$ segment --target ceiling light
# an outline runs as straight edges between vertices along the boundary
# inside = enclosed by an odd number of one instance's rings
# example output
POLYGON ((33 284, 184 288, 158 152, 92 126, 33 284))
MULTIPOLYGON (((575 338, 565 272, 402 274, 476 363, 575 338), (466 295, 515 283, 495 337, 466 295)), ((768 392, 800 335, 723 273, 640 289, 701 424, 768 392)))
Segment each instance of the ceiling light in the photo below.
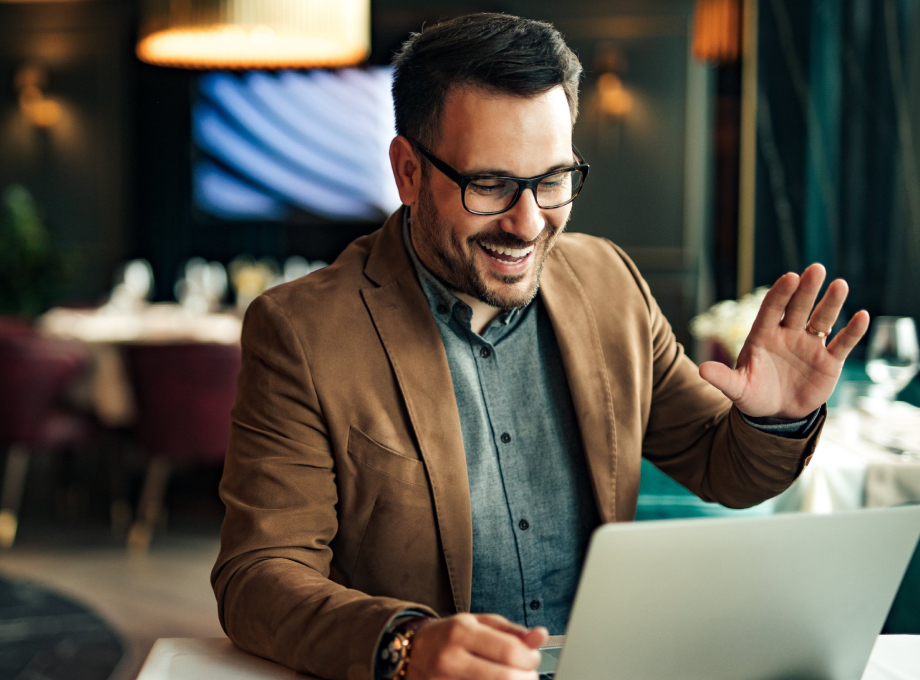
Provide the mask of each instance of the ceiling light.
POLYGON ((145 0, 140 37, 136 51, 140 60, 157 65, 195 69, 268 69, 348 66, 358 64, 368 56, 370 41, 370 0, 145 0))

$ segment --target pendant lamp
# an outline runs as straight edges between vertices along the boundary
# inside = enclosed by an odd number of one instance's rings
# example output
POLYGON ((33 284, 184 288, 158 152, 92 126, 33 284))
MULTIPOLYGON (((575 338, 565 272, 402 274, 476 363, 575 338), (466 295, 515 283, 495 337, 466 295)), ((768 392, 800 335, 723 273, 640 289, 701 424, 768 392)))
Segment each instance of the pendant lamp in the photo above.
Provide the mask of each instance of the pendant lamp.
POLYGON ((268 69, 351 66, 361 62, 368 56, 370 41, 370 0, 144 0, 140 36, 136 51, 140 60, 156 65, 195 69, 268 69))

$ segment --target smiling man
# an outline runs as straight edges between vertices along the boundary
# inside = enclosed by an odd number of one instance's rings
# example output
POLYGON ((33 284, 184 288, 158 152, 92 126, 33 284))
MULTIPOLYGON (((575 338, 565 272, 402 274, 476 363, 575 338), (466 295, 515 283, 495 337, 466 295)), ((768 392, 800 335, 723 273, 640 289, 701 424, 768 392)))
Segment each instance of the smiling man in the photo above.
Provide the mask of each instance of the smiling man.
POLYGON ((574 158, 571 138, 572 116, 565 90, 560 86, 527 98, 482 92, 481 87, 456 87, 446 98, 437 148, 463 169, 462 173, 410 137, 399 136, 392 144, 391 157, 403 203, 416 208, 418 228, 412 232, 413 249, 434 275, 474 309, 473 326, 478 333, 499 311, 525 307, 536 295, 545 260, 569 218, 571 203, 586 178, 588 166, 574 158), (419 165, 418 156, 428 161, 438 173, 425 166, 419 178, 412 176, 419 165), (529 182, 506 178, 513 175, 532 178, 529 182), (521 202, 524 190, 531 194, 521 202), (459 187, 461 200, 456 200, 459 187))
POLYGON ((227 510, 220 553, 212 576, 222 624, 231 640, 247 650, 329 680, 455 679, 535 680, 541 643, 565 629, 590 534, 601 523, 634 519, 642 456, 702 498, 738 508, 753 505, 786 489, 808 462, 844 359, 866 330, 869 315, 861 311, 825 346, 848 291, 844 281, 833 282, 815 307, 825 275, 820 265, 780 278, 769 292, 735 369, 709 362, 698 368, 685 356, 640 274, 622 251, 607 240, 563 232, 589 168, 572 143, 581 67, 554 27, 504 15, 478 14, 441 23, 412 36, 395 60, 394 97, 398 130, 389 153, 403 207, 378 231, 353 243, 332 266, 261 295, 247 311, 243 334, 244 359, 221 491, 227 510))

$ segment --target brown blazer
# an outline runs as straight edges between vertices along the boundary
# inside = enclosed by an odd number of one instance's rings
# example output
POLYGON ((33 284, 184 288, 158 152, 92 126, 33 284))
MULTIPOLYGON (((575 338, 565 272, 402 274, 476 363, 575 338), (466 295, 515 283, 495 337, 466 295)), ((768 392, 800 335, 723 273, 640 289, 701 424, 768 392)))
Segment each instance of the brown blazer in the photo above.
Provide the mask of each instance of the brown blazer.
MULTIPOLYGON (((249 307, 243 327, 243 364, 221 490, 226 509, 219 556, 212 575, 220 619, 228 636, 241 648, 322 678, 370 680, 377 639, 391 616, 409 607, 444 616, 470 609, 472 550, 470 498, 460 422, 442 340, 403 244, 400 210, 378 231, 351 244, 332 266, 266 292, 249 307)), ((697 367, 686 357, 633 263, 611 242, 581 234, 562 235, 545 263, 540 290, 557 336, 571 390, 597 506, 603 522, 630 521, 635 515, 642 455, 702 498, 734 507, 751 506, 786 489, 815 447, 819 425, 806 440, 784 439, 750 428, 722 395, 699 377, 697 367)))

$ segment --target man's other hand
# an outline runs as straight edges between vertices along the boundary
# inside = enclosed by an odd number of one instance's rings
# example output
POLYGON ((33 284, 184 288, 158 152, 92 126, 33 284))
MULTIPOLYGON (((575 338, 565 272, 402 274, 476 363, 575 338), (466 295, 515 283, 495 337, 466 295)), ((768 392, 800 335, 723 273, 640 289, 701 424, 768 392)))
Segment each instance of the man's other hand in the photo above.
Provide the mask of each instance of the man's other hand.
POLYGON ((542 627, 528 629, 493 614, 459 614, 426 625, 417 631, 413 640, 407 680, 537 680, 537 669, 542 658, 538 649, 548 639, 548 631, 542 627))
POLYGON ((747 416, 764 416, 795 420, 804 418, 827 401, 836 384, 847 356, 869 327, 869 314, 865 311, 858 311, 826 347, 826 339, 807 330, 805 326, 828 335, 836 321, 848 293, 847 283, 841 279, 833 281, 816 307, 815 301, 825 279, 825 268, 814 263, 799 276, 793 272, 783 275, 769 290, 739 356, 735 370, 716 362, 705 362, 700 367, 700 375, 721 391, 747 416))

